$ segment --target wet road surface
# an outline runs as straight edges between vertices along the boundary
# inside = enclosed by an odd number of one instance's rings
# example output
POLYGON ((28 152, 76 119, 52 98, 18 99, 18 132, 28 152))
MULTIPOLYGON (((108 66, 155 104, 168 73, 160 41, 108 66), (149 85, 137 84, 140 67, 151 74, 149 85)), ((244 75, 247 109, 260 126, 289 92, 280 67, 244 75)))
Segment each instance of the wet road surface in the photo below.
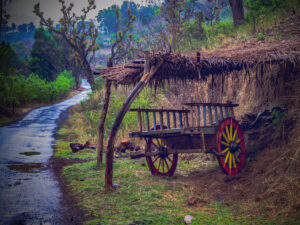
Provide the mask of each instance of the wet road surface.
POLYGON ((90 88, 87 82, 84 79, 82 85, 86 90, 63 102, 53 105, 39 108, 32 111, 23 119, 15 123, 0 128, 0 224, 66 224, 62 215, 65 209, 60 204, 61 193, 57 182, 49 167, 48 162, 53 153, 54 133, 57 128, 57 123, 62 112, 86 98, 90 88))

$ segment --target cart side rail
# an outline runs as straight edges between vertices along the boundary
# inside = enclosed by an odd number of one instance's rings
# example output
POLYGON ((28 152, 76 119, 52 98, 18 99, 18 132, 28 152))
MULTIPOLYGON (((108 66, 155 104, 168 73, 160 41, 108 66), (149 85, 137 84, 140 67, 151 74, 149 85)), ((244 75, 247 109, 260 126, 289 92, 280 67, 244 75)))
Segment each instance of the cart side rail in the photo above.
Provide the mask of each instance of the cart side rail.
POLYGON ((132 112, 137 112, 138 123, 139 131, 141 132, 146 131, 157 130, 158 124, 160 128, 167 129, 175 129, 180 128, 180 129, 184 128, 189 127, 189 116, 190 110, 186 109, 154 109, 136 108, 132 108, 128 110, 132 112))
POLYGON ((223 119, 230 117, 235 118, 234 111, 234 107, 238 107, 239 105, 238 104, 234 104, 230 102, 223 104, 225 103, 209 103, 195 102, 192 102, 188 103, 184 103, 185 106, 189 107, 191 114, 190 116, 191 118, 193 128, 194 126, 201 127, 199 126, 215 125, 219 124, 223 119))

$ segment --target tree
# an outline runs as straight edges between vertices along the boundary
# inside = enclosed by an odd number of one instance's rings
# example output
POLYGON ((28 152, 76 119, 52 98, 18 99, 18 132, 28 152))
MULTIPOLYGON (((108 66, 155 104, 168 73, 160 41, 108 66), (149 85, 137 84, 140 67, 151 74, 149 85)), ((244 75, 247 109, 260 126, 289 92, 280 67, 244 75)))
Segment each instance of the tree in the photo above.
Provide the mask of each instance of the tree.
POLYGON ((14 23, 12 23, 11 25, 11 29, 14 33, 16 29, 16 24, 14 23))
POLYGON ((34 37, 35 41, 32 47, 31 54, 31 58, 29 62, 29 67, 32 72, 38 74, 40 77, 49 81, 52 81, 56 79, 58 73, 64 70, 63 59, 62 55, 60 53, 59 48, 57 43, 51 35, 46 32, 43 28, 40 28, 35 31, 34 37))
POLYGON ((24 24, 20 25, 17 27, 18 31, 18 32, 25 33, 27 32, 27 24, 24 24))
POLYGON ((0 73, 4 74, 5 75, 9 75, 17 68, 19 68, 20 64, 19 60, 17 56, 11 47, 9 43, 5 43, 3 40, 0 45, 0 73))
POLYGON ((34 32, 36 29, 35 24, 34 26, 33 22, 32 22, 28 24, 28 32, 33 33, 34 33, 34 32))
POLYGON ((244 15, 243 0, 229 0, 229 3, 232 10, 232 13, 234 25, 236 27, 242 23, 243 23, 244 19, 244 15))
MULTIPOLYGON (((127 53, 131 43, 123 44, 122 43, 126 38, 128 32, 132 29, 132 25, 136 18, 131 12, 131 10, 129 7, 126 11, 128 16, 125 24, 126 26, 122 29, 119 28, 120 22, 120 12, 118 7, 115 8, 116 20, 116 26, 114 31, 115 35, 115 39, 114 42, 111 47, 111 54, 108 60, 107 65, 108 67, 112 67, 114 62, 116 62, 119 58, 123 58, 127 53)), ((98 165, 102 164, 103 158, 103 142, 105 130, 104 127, 107 113, 110 99, 111 80, 107 80, 106 83, 106 92, 104 100, 104 103, 99 123, 98 128, 98 140, 97 147, 98 145, 97 161, 98 165)), ((129 34, 129 39, 131 39, 129 34)))
POLYGON ((193 10, 195 2, 195 0, 186 1, 174 0, 165 0, 161 7, 160 11, 162 15, 166 22, 166 32, 161 33, 161 36, 167 44, 169 48, 169 51, 172 52, 176 51, 177 47, 178 44, 183 37, 184 35, 183 29, 183 25, 184 23, 189 21, 193 15, 193 10))
POLYGON ((25 44, 24 42, 18 41, 20 42, 15 42, 11 44, 11 46, 14 51, 20 60, 22 62, 26 61, 28 58, 30 54, 30 50, 29 49, 25 44))
POLYGON ((106 9, 100 10, 98 13, 97 20, 99 23, 99 28, 105 32, 106 34, 110 34, 114 32, 115 30, 116 25, 117 21, 116 13, 115 12, 117 7, 116 5, 112 5, 112 6, 106 9))
POLYGON ((6 24, 7 26, 8 20, 10 17, 9 13, 8 15, 6 8, 9 1, 10 3, 10 0, 0 0, 0 38, 2 35, 2 30, 4 26, 5 28, 6 24))
POLYGON ((91 10, 96 9, 95 0, 88 0, 88 6, 82 9, 82 15, 78 16, 73 12, 74 3, 70 3, 67 7, 64 0, 59 0, 61 7, 62 17, 59 21, 60 25, 58 30, 55 28, 53 20, 51 18, 45 19, 43 12, 40 11, 40 5, 38 2, 34 7, 34 12, 40 19, 40 24, 47 27, 49 31, 56 34, 61 35, 72 48, 74 51, 76 59, 77 58, 86 74, 88 82, 92 85, 94 84, 94 76, 90 65, 95 55, 95 51, 99 49, 96 39, 98 36, 98 31, 93 22, 91 20, 88 26, 86 22, 87 16, 91 10), (82 24, 78 27, 79 22, 82 24))

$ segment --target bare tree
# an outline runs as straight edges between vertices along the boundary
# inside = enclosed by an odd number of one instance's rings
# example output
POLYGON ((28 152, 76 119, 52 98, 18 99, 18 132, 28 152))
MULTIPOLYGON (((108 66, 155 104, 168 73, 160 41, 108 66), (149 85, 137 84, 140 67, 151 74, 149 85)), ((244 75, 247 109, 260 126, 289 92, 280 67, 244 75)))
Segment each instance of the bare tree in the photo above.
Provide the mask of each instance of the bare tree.
MULTIPOLYGON (((128 18, 124 26, 121 30, 120 25, 120 12, 118 7, 116 7, 117 22, 115 29, 115 40, 111 47, 111 54, 109 58, 107 63, 107 67, 112 67, 114 63, 118 62, 125 57, 129 50, 131 45, 132 37, 130 33, 126 39, 127 35, 132 28, 132 25, 136 18, 131 12, 130 8, 127 9, 128 18)), ((98 145, 97 160, 97 164, 101 166, 103 159, 103 152, 104 148, 103 143, 104 143, 105 123, 107 113, 110 100, 110 91, 112 82, 108 79, 105 86, 106 90, 105 94, 104 103, 99 123, 98 128, 98 140, 97 147, 98 145)))
POLYGON ((98 31, 93 22, 91 21, 87 22, 87 16, 91 10, 96 9, 95 0, 88 0, 88 6, 81 10, 83 14, 78 16, 72 10, 75 4, 71 3, 67 6, 64 0, 59 0, 61 7, 62 17, 59 21, 60 25, 59 29, 55 29, 53 20, 51 18, 45 19, 44 14, 40 9, 40 5, 38 2, 34 7, 34 13, 40 18, 40 22, 41 26, 45 26, 51 32, 62 36, 66 41, 70 45, 74 51, 75 55, 79 60, 86 74, 88 82, 92 85, 94 84, 94 78, 90 63, 93 59, 95 55, 95 51, 99 49, 99 47, 96 42, 96 38, 98 37, 98 31))
POLYGON ((11 16, 8 14, 6 9, 8 2, 12 1, 10 0, 0 0, 0 38, 2 34, 2 29, 7 25, 9 17, 11 16))
POLYGON ((244 15, 243 0, 229 0, 229 3, 232 10, 232 13, 234 24, 235 27, 241 24, 244 20, 244 15))

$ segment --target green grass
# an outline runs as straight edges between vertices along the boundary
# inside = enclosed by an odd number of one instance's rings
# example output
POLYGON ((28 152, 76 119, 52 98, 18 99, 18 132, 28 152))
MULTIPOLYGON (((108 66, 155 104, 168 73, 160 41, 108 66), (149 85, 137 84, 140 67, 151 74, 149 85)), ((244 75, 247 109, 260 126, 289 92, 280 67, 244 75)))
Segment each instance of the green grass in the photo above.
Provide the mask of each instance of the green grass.
POLYGON ((146 166, 141 166, 145 159, 136 161, 128 160, 116 161, 114 165, 114 182, 121 186, 111 191, 104 190, 104 168, 98 170, 95 161, 71 165, 64 168, 63 175, 70 185, 73 195, 79 199, 79 206, 85 209, 88 216, 94 217, 84 224, 184 224, 184 215, 192 215, 194 218, 191 224, 280 224, 275 222, 264 220, 263 217, 252 216, 247 213, 242 207, 237 204, 233 206, 227 206, 219 202, 214 202, 208 203, 201 206, 188 206, 186 201, 187 197, 191 195, 190 190, 177 180, 176 176, 171 178, 166 179, 152 176, 146 166))

